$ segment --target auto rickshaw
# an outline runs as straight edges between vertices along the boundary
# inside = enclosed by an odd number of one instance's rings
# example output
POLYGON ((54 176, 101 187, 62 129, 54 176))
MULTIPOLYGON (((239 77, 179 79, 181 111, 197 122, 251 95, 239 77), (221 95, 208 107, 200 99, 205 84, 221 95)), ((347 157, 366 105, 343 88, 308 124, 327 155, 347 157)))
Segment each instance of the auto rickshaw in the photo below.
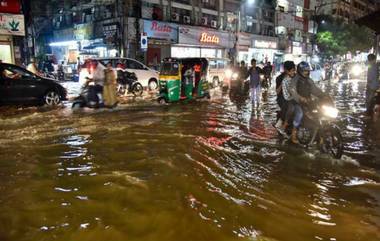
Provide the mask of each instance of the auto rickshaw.
POLYGON ((159 79, 159 87, 158 102, 163 103, 176 102, 182 100, 189 100, 197 98, 210 98, 209 88, 206 76, 207 65, 208 61, 204 58, 167 58, 162 61, 159 79))

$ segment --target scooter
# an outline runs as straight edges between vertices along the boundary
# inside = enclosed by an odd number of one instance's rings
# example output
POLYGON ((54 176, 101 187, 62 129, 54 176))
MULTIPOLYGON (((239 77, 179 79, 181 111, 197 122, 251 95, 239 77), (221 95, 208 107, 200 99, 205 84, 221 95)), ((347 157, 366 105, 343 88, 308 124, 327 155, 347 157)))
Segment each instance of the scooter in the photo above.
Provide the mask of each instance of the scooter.
POLYGON ((117 89, 117 93, 120 95, 124 95, 127 93, 131 93, 135 96, 141 96, 143 93, 143 86, 138 81, 136 74, 131 72, 121 70, 117 70, 117 82, 118 84, 117 89))
MULTIPOLYGON (((340 130, 334 122, 338 115, 338 111, 330 101, 322 101, 309 108, 303 108, 304 114, 303 120, 301 125, 297 132, 297 138, 299 142, 303 147, 308 148, 315 145, 324 153, 330 154, 333 158, 340 159, 343 153, 343 141, 340 130)), ((288 126, 290 127, 286 131, 286 136, 279 132, 280 135, 288 140, 291 133, 292 126, 288 126)), ((280 113, 277 114, 277 121, 280 117, 280 113)))
POLYGON ((72 107, 73 109, 86 107, 93 108, 98 108, 102 107, 99 103, 99 98, 97 94, 100 91, 98 91, 96 86, 94 85, 87 85, 83 87, 82 87, 80 95, 73 100, 72 107))

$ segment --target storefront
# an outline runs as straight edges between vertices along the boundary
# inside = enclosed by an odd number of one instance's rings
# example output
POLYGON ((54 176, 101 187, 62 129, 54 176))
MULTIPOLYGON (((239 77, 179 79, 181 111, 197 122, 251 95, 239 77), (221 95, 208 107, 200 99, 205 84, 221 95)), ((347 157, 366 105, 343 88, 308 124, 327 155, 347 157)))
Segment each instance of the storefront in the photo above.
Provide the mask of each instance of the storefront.
POLYGON ((227 57, 229 50, 234 47, 235 36, 233 33, 223 32, 207 28, 199 27, 183 26, 179 26, 179 36, 177 45, 172 45, 171 49, 171 53, 172 57, 201 57, 218 58, 222 58, 227 57))
POLYGON ((273 37, 262 36, 254 35, 252 41, 252 48, 249 49, 249 57, 252 58, 257 59, 255 60, 259 63, 273 62, 271 63, 277 62, 275 58, 277 58, 278 54, 282 54, 278 51, 277 38, 273 37))
POLYGON ((105 57, 116 57, 119 52, 119 23, 110 21, 112 22, 98 22, 96 26, 92 24, 77 24, 72 28, 56 31, 54 31, 54 42, 49 44, 52 50, 52 53, 59 63, 63 61, 66 64, 77 64, 78 57, 82 63, 86 58, 105 57))
POLYGON ((252 46, 252 42, 253 36, 252 34, 244 33, 239 33, 238 40, 238 46, 237 44, 238 51, 237 58, 238 62, 245 61, 246 63, 250 63, 251 59, 251 57, 249 53, 249 50, 252 46))
POLYGON ((178 25, 176 24, 158 21, 143 20, 143 33, 148 39, 148 46, 146 54, 146 64, 150 67, 158 69, 161 60, 167 57, 171 57, 171 45, 178 43, 178 25))
POLYGON ((21 59, 20 46, 15 45, 15 39, 18 36, 25 36, 25 31, 24 16, 17 14, 12 14, 0 13, 0 60, 7 63, 21 63, 21 59))

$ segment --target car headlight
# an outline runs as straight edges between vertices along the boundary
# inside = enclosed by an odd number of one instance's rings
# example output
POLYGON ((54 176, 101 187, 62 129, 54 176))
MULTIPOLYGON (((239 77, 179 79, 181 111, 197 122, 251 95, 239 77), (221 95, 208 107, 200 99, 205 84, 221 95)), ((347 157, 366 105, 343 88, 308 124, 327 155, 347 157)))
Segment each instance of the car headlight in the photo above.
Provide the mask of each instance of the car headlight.
POLYGON ((357 75, 361 74, 363 71, 362 67, 358 65, 354 65, 351 70, 351 73, 357 75))
POLYGON ((322 110, 324 115, 330 118, 337 118, 339 112, 336 108, 329 106, 324 106, 326 105, 322 106, 322 110))
POLYGON ((231 77, 233 73, 231 69, 227 69, 225 72, 225 74, 227 78, 231 78, 231 77))
POLYGON ((233 73, 232 76, 233 79, 237 79, 239 75, 237 74, 239 73, 233 73))

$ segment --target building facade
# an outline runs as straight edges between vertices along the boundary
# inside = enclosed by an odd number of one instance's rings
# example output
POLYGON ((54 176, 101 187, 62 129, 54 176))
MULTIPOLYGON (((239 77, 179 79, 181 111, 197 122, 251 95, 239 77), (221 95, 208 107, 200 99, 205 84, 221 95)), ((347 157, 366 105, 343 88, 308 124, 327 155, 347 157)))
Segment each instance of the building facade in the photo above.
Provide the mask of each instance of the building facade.
POLYGON ((23 45, 24 47, 25 25, 25 21, 20 2, 15 0, 12 1, 8 0, 2 0, 0 3, 0 60, 4 62, 21 64, 23 45))
POLYGON ((379 3, 375 0, 339 0, 330 2, 321 0, 317 0, 318 4, 323 7, 318 8, 318 13, 321 14, 330 15, 336 18, 343 19, 347 21, 353 21, 363 16, 375 11, 378 7, 379 3))
POLYGON ((313 36, 316 30, 316 24, 311 20, 317 3, 316 1, 308 0, 279 0, 277 3, 276 14, 276 31, 279 41, 279 48, 284 51, 284 56, 283 60, 292 60, 296 62, 303 60, 310 60, 310 57, 313 53, 313 36))

